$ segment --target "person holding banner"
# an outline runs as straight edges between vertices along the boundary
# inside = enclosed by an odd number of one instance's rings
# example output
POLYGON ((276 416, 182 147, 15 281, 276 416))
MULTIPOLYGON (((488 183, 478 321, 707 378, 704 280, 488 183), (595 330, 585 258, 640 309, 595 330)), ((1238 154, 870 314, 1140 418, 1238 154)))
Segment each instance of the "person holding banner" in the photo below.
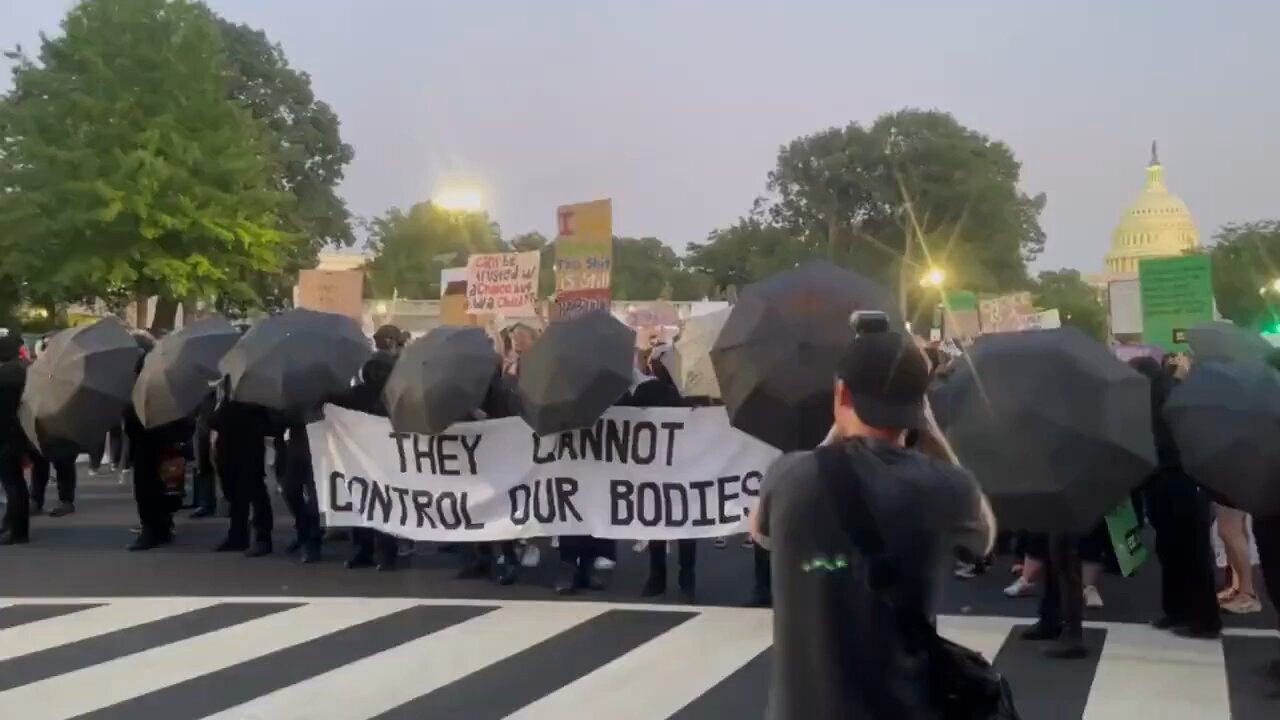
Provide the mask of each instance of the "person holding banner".
MULTIPOLYGON (((482 419, 493 419, 516 416, 515 405, 516 400, 510 377, 503 372, 500 364, 494 371, 494 375, 485 398, 477 414, 482 419)), ((470 555, 459 574, 459 579, 476 579, 490 577, 493 571, 494 563, 493 545, 489 543, 476 543, 470 547, 470 555)), ((498 585, 509 586, 516 582, 521 561, 516 551, 514 542, 509 540, 498 543, 503 562, 497 579, 498 585)))
MULTIPOLYGON (((397 356, 389 350, 378 350, 365 363, 355 384, 347 392, 329 399, 331 403, 340 407, 382 417, 388 416, 382 395, 397 356)), ((396 569, 398 557, 398 543, 394 536, 368 528, 353 528, 351 536, 356 550, 346 564, 347 569, 360 569, 372 567, 384 572, 396 569)))
MULTIPOLYGON (((635 405, 645 407, 683 407, 695 404, 682 397, 662 358, 672 348, 668 345, 661 345, 648 352, 647 371, 653 377, 634 388, 632 399, 635 405)), ((650 598, 664 595, 667 590, 667 543, 663 541, 649 541, 647 549, 649 560, 649 575, 641 591, 641 597, 650 598)), ((696 540, 688 539, 676 540, 678 564, 677 584, 681 601, 693 604, 695 597, 695 583, 696 540)))
POLYGON ((226 538, 214 549, 218 552, 244 552, 247 557, 261 557, 272 553, 272 534, 274 520, 265 478, 266 473, 264 447, 269 428, 268 411, 262 407, 232 400, 229 395, 229 378, 224 377, 219 390, 220 402, 209 422, 216 435, 213 442, 218 467, 222 468, 225 492, 230 506, 230 524, 226 538))

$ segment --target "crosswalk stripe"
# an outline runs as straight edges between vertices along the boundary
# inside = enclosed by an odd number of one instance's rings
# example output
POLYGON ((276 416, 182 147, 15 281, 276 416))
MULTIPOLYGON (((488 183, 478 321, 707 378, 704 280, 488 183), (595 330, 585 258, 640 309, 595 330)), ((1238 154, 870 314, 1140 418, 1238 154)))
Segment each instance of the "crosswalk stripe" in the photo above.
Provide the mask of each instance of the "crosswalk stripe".
MULTIPOLYGON (((388 650, 420 637, 488 613, 492 609, 463 606, 428 606, 416 605, 294 645, 80 716, 77 720, 133 720, 137 718, 165 718, 169 720, 195 720, 361 660, 388 650)), ((348 674, 344 685, 351 685, 353 678, 365 678, 348 674)))
POLYGON ((567 604, 542 606, 533 605, 502 608, 324 674, 317 676, 206 718, 210 720, 362 720, 390 710, 557 635, 606 611, 603 605, 567 604), (379 683, 351 681, 355 678, 380 678, 379 683))
POLYGON ((593 715, 618 720, 648 720, 667 717, 697 697, 709 687, 723 680, 772 643, 772 625, 768 615, 744 610, 729 610, 722 613, 699 615, 553 693, 509 716, 509 720, 555 720, 571 716, 582 707, 591 707, 593 715))
POLYGON ((1223 671, 1226 675, 1229 691, 1231 720, 1275 720, 1280 709, 1280 697, 1275 697, 1275 687, 1267 682, 1264 672, 1267 664, 1280 661, 1280 641, 1272 637, 1224 637, 1222 644, 1224 663, 1223 671))
POLYGON ((743 666, 671 716, 668 720, 704 720, 726 718, 754 718, 763 716, 772 674, 772 648, 758 654, 743 666))
POLYGON ((95 607, 95 604, 79 604, 75 605, 53 604, 14 604, 0 607, 0 631, 47 619, 55 618, 95 607))
POLYGON ((1108 635, 1106 630, 1091 628, 1084 629, 1084 644, 1090 651, 1087 658, 1075 660, 1050 660, 1043 655, 1044 643, 1021 639, 1020 633, 1027 626, 1014 626, 994 660, 995 667, 1007 680, 1013 692, 1018 710, 1023 717, 1039 720, 1078 720, 1082 717, 1090 690, 1095 678, 1100 653, 1108 635))
POLYGON ((989 662, 993 662, 1014 627, 1019 621, 1013 618, 969 616, 950 616, 939 618, 938 625, 939 634, 956 643, 982 654, 989 662))
POLYGON ((1220 642, 1188 639, 1142 626, 1109 628, 1099 662, 1096 676, 1088 694, 1083 720, 1130 720, 1137 717, 1150 717, 1165 720, 1193 720, 1230 717, 1230 710, 1225 673, 1220 671, 1224 664, 1222 646, 1220 642))
POLYGON ((92 667, 120 658, 230 627, 296 606, 278 604, 222 603, 166 617, 144 624, 98 635, 0 662, 0 691, 5 691, 75 671, 92 667))
POLYGON ((377 716, 375 720, 421 720, 425 718, 466 718, 470 720, 501 720, 525 706, 591 672, 695 616, 691 613, 610 609, 557 635, 377 716))
POLYGON ((29 684, 0 693, 0 710, 11 709, 13 716, 31 720, 65 720, 193 678, 411 606, 411 600, 398 603, 324 605, 306 605, 245 622, 234 626, 29 684))
POLYGON ((69 614, 56 616, 0 630, 0 661, 6 660, 83 640, 209 606, 217 602, 212 599, 141 599, 128 603, 115 603, 83 609, 69 614))

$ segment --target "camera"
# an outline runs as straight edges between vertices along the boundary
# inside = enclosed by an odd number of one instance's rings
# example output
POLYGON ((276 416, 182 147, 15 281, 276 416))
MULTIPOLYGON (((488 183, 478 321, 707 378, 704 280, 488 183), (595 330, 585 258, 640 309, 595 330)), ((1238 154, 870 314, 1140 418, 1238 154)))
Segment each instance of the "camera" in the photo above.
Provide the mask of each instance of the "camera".
POLYGON ((849 323, 856 336, 874 333, 887 332, 890 328, 888 314, 881 311, 856 311, 850 314, 849 323))

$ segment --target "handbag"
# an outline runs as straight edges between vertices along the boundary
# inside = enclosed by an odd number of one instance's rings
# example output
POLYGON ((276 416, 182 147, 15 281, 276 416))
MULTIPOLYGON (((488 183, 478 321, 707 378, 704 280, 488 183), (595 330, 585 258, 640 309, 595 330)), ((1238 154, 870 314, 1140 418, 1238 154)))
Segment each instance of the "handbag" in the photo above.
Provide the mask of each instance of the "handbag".
POLYGON ((863 493, 861 479, 869 473, 884 472, 866 461, 863 448, 856 449, 857 459, 843 443, 817 448, 815 456, 824 479, 823 485, 832 496, 832 506, 841 516, 853 547, 862 552, 868 568, 868 581, 873 595, 896 622, 906 645, 923 656, 929 683, 928 695, 934 707, 945 720, 1020 720, 1009 685, 1003 676, 979 653, 941 637, 933 623, 921 608, 903 608, 894 603, 892 590, 896 582, 896 566, 885 554, 884 540, 875 517, 863 493), (861 474, 855 464, 863 466, 861 474))

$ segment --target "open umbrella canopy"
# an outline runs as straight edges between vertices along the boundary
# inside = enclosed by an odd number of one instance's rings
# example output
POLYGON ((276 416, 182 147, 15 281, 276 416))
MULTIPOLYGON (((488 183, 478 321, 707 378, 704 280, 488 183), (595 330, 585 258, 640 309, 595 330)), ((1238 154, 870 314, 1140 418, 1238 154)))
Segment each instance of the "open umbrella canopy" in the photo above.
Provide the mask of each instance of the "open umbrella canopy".
POLYGON ((145 427, 152 428, 178 421, 192 414, 213 390, 212 385, 223 376, 218 363, 240 339, 240 332, 223 317, 214 316, 198 320, 161 339, 147 356, 132 392, 132 401, 139 419, 145 427))
POLYGON ((500 359, 489 336, 479 327, 446 327, 434 328, 424 336, 410 343, 402 352, 384 388, 384 398, 392 426, 398 431, 438 435, 455 423, 475 419, 474 413, 480 408, 500 368, 500 359))
POLYGON ((543 435, 589 426, 626 393, 632 384, 635 365, 634 331, 608 313, 597 311, 559 322, 552 323, 523 356, 518 367, 517 391, 521 415, 534 431, 543 435))
POLYGON ((1220 363, 1199 361, 1170 395, 1164 410, 1179 450, 1184 468, 1195 480, 1222 496, 1236 508, 1262 515, 1280 515, 1280 372, 1256 360, 1220 363))
POLYGON ((721 393, 711 358, 711 351, 731 312, 731 308, 726 308, 711 313, 690 318, 686 321, 672 352, 662 357, 682 395, 689 397, 702 397, 720 399, 721 393))
POLYGON ((28 370, 18 416, 29 439, 47 458, 58 459, 68 457, 99 444, 110 429, 119 423, 128 404, 142 351, 130 332, 116 318, 106 318, 89 325, 68 329, 56 334, 28 370))
POLYGON ((221 372, 229 376, 231 384, 230 396, 235 401, 253 404, 284 412, 306 410, 319 406, 332 396, 347 389, 373 350, 355 320, 341 315, 304 309, 292 309, 257 322, 223 358, 219 366, 221 372))
POLYGON ((784 451, 813 448, 825 437, 832 423, 832 394, 836 365, 853 332, 850 323, 851 312, 861 310, 886 312, 892 328, 902 328, 890 295, 872 280, 820 260, 778 274, 746 287, 720 330, 710 354, 716 378, 733 426, 784 451))
POLYGON ((938 420, 963 465, 973 472, 990 499, 1002 528, 1040 532, 1087 532, 1126 499, 1154 469, 1155 456, 1149 380, 1116 358, 1102 345, 1074 328, 981 336, 955 366, 954 371, 931 392, 930 400, 938 420))
POLYGON ((1243 361, 1259 361, 1274 349, 1259 335, 1225 321, 1211 321, 1188 329, 1186 333, 1188 343, 1197 361, 1215 361, 1220 362, 1243 361))

